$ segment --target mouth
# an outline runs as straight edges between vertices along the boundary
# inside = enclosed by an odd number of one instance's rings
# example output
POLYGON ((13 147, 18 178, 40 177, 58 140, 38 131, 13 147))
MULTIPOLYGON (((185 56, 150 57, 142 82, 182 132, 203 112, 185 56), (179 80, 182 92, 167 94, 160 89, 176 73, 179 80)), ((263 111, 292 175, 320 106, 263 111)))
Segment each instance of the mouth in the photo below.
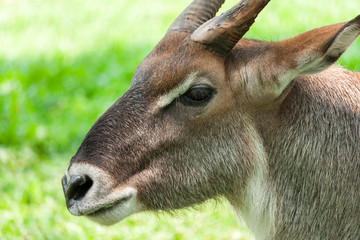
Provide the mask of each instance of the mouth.
POLYGON ((123 189, 123 190, 113 198, 115 200, 109 201, 105 204, 100 204, 91 208, 87 211, 83 213, 86 217, 93 221, 103 225, 111 225, 115 223, 120 221, 126 217, 132 214, 142 211, 142 206, 138 203, 137 198, 136 190, 132 188, 123 189))
POLYGON ((83 163, 74 163, 66 172, 62 180, 66 202, 66 205, 70 213, 75 216, 84 216, 95 222, 105 225, 111 225, 121 220, 130 215, 143 211, 143 207, 137 198, 137 190, 133 187, 129 185, 114 183, 113 179, 109 174, 94 166, 83 163), (87 176, 92 181, 89 181, 86 177, 87 176), (69 190, 68 184, 72 186, 69 190))
POLYGON ((96 217, 100 215, 108 214, 108 213, 112 212, 113 209, 118 207, 124 204, 130 200, 133 196, 131 195, 127 196, 126 196, 116 201, 111 202, 107 204, 100 206, 85 213, 84 214, 85 216, 92 217, 96 217))

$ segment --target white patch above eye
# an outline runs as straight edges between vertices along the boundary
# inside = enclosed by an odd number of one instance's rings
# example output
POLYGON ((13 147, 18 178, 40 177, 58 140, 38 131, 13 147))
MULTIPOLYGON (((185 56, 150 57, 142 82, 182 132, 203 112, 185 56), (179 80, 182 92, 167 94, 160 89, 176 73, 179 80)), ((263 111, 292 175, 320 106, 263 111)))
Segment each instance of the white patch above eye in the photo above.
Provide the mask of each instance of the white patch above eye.
POLYGON ((161 96, 156 103, 157 107, 162 108, 168 105, 174 101, 174 99, 175 99, 187 92, 193 82, 196 78, 197 74, 197 72, 193 72, 195 73, 191 73, 185 81, 180 85, 173 89, 167 93, 161 96))

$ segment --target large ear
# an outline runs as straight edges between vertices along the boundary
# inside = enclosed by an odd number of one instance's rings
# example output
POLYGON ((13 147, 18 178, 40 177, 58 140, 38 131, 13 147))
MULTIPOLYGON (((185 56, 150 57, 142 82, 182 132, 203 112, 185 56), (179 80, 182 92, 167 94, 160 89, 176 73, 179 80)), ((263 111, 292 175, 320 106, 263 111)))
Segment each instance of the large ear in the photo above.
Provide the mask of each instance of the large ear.
POLYGON ((241 48, 240 42, 233 50, 233 55, 235 59, 231 61, 241 66, 242 62, 247 62, 246 67, 235 69, 232 74, 242 75, 246 74, 247 78, 246 89, 247 98, 251 98, 254 101, 272 101, 282 95, 285 89, 289 89, 293 80, 298 76, 316 73, 324 70, 334 64, 343 53, 360 34, 360 15, 350 22, 332 25, 312 30, 292 38, 272 44, 264 44, 260 43, 250 48, 245 46, 248 52, 244 54, 244 48, 241 48))
POLYGON ((346 23, 341 23, 320 28, 304 33, 293 38, 282 41, 277 43, 277 61, 281 66, 288 65, 289 71, 296 75, 300 75, 316 73, 324 70, 334 64, 344 52, 359 35, 360 33, 360 15, 354 19, 346 23))

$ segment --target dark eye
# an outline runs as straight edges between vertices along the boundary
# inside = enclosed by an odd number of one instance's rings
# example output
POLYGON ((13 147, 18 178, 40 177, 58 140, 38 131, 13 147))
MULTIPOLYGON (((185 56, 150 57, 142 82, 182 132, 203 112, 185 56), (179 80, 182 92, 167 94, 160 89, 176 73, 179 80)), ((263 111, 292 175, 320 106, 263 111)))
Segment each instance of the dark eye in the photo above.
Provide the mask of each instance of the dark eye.
POLYGON ((182 103, 187 104, 194 104, 208 102, 206 101, 210 100, 214 93, 214 91, 212 88, 205 86, 197 86, 190 88, 188 91, 179 98, 182 103))

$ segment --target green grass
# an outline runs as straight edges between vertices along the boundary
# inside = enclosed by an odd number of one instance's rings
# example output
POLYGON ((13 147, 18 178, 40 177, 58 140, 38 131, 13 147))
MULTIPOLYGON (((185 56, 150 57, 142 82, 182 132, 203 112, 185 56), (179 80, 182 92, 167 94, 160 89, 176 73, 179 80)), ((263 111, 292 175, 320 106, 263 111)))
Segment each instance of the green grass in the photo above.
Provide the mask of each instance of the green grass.
MULTIPOLYGON (((177 0, 168 1, 164 0, 95 0, 89 1, 71 0, 0 0, 0 208, 0 239, 251 239, 251 234, 241 223, 237 223, 227 204, 211 202, 202 207, 202 211, 187 210, 175 216, 144 214, 135 215, 112 227, 102 227, 84 218, 73 217, 66 210, 60 184, 60 179, 70 158, 93 123, 129 86, 132 74, 138 64, 161 38, 170 23, 189 1, 177 0)), ((360 2, 352 0, 314 1, 306 0, 273 0, 259 17, 247 37, 275 41, 318 27, 351 19, 360 13, 360 2)), ((360 37, 338 62, 350 69, 360 70, 360 37)), ((223 10, 235 4, 236 0, 226 2, 223 10)))
POLYGON ((227 205, 213 202, 207 204, 208 211, 204 211, 205 207, 201 207, 202 211, 198 212, 190 210, 176 216, 160 215, 155 216, 147 213, 135 215, 112 227, 102 227, 84 218, 71 216, 67 211, 64 203, 62 191, 59 183, 66 160, 58 157, 54 158, 50 161, 37 161, 35 154, 29 149, 10 154, 0 150, 0 155, 5 162, 1 163, 10 166, 6 171, 1 171, 2 181, 0 190, 2 194, 0 205, 1 212, 0 225, 1 239, 85 239, 184 239, 248 239, 250 233, 245 229, 236 227, 235 219, 227 205), (21 166, 6 161, 16 161, 16 158, 28 163, 21 166))

